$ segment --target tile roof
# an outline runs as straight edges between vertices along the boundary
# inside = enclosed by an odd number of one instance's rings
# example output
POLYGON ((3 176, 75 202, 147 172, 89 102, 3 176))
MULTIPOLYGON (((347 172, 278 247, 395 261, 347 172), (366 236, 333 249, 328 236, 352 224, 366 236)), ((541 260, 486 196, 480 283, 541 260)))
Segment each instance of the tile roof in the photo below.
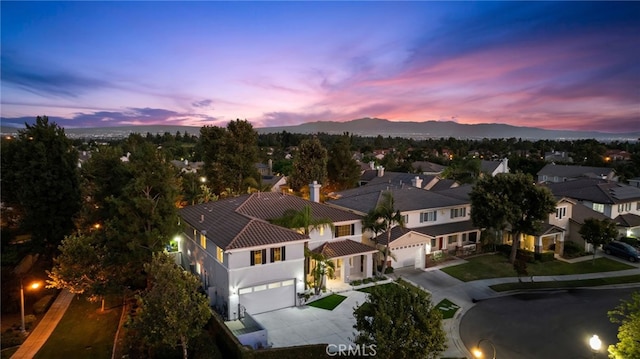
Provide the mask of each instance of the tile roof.
POLYGON ((537 174, 539 176, 543 175, 552 176, 565 177, 569 178, 590 177, 592 178, 606 176, 615 170, 611 168, 603 167, 575 166, 576 165, 562 165, 548 164, 541 169, 537 174))
POLYGON ((312 250, 312 252, 318 253, 322 254, 328 258, 335 258, 355 255, 362 254, 378 252, 376 248, 351 240, 346 239, 342 240, 326 242, 320 246, 312 250))
POLYGON ((302 235, 292 230, 271 224, 268 220, 282 216, 287 209, 301 210, 306 205, 310 205, 312 209, 312 215, 317 218, 327 218, 335 222, 355 220, 360 220, 362 216, 323 204, 311 202, 295 196, 277 193, 255 193, 253 194, 190 206, 180 209, 180 215, 182 219, 197 230, 203 233, 219 247, 226 250, 275 244, 292 241, 308 239, 308 236, 302 235))
POLYGON ((640 216, 633 214, 624 214, 617 216, 614 220, 615 222, 625 227, 626 228, 636 227, 640 226, 640 216))
POLYGON ((416 161, 412 163, 412 168, 421 172, 425 172, 438 173, 442 172, 447 167, 442 165, 431 162, 425 161, 416 161))
POLYGON ((625 203, 640 200, 640 188, 627 185, 622 183, 609 181, 600 179, 579 179, 571 181, 547 184, 548 188, 557 196, 563 196, 581 200, 604 204, 612 204, 625 203))
MULTIPOLYGON (((433 237, 438 237, 456 233, 467 232, 479 229, 474 226, 471 220, 454 222, 438 225, 427 226, 414 228, 402 228, 398 226, 392 228, 390 243, 410 232, 415 232, 433 237)), ((386 245, 387 237, 387 233, 385 232, 375 237, 376 243, 386 245)))
POLYGON ((572 215, 570 219, 571 220, 579 224, 583 224, 586 219, 591 218, 601 220, 610 219, 602 213, 596 211, 591 208, 577 202, 572 208, 572 215))

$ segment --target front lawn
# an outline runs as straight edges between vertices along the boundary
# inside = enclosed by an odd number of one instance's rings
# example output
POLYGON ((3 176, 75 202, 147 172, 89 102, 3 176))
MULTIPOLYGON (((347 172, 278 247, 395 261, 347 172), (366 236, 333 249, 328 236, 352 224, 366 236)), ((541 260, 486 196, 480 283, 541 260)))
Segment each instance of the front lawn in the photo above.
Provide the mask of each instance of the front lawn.
MULTIPOLYGON (((500 254, 494 254, 470 258, 467 263, 440 269, 444 272, 456 278, 466 282, 475 280, 508 277, 513 277, 517 276, 512 264, 508 262, 508 258, 500 254)), ((531 263, 527 263, 527 269, 529 276, 540 276, 563 275, 615 271, 635 268, 635 267, 606 258, 596 258, 595 263, 589 260, 572 264, 556 260, 548 262, 531 263)))
POLYGON ((55 358, 75 358, 110 359, 115 335, 121 314, 122 306, 116 304, 122 300, 107 301, 104 314, 101 310, 101 303, 90 303, 82 297, 76 296, 73 300, 59 323, 47 341, 34 358, 40 359, 55 358))
POLYGON ((447 299, 444 299, 438 303, 435 307, 435 308, 439 310, 442 314, 443 319, 448 319, 452 318, 460 307, 447 299))
POLYGON ((491 289, 498 292, 514 290, 544 289, 565 288, 592 287, 608 285, 623 284, 636 283, 640 282, 640 275, 633 275, 629 276, 604 278, 598 278, 579 280, 543 282, 533 282, 527 281, 512 283, 504 283, 490 286, 491 289))
POLYGON ((336 294, 331 294, 331 295, 309 303, 307 305, 314 307, 328 310, 332 310, 335 308, 343 301, 348 297, 336 294))
POLYGON ((372 290, 377 287, 379 288, 390 285, 395 285, 395 283, 391 282, 389 283, 382 284, 378 285, 375 285, 358 289, 356 290, 358 291, 367 293, 371 293, 372 290))

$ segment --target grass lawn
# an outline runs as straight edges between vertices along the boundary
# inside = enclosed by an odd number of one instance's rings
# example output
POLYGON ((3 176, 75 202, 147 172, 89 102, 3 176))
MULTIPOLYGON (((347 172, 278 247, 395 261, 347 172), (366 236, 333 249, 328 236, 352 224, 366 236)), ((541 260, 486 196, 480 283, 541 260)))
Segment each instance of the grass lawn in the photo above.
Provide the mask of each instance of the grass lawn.
MULTIPOLYGON (((500 254, 494 254, 492 255, 486 255, 470 258, 468 262, 460 265, 443 268, 441 270, 448 274, 465 282, 474 280, 517 276, 512 264, 509 263, 507 257, 500 254)), ((595 263, 590 260, 572 264, 555 260, 543 263, 527 263, 527 270, 530 276, 563 275, 615 271, 635 268, 635 267, 606 258, 596 258, 595 263)))
POLYGON ((371 293, 374 287, 382 287, 390 285, 396 285, 392 282, 383 284, 377 285, 375 285, 358 289, 356 290, 358 291, 367 293, 371 293))
POLYGON ((603 278, 599 278, 580 280, 565 281, 545 282, 506 283, 490 286, 490 288, 498 292, 514 290, 531 289, 542 289, 565 288, 587 287, 591 287, 607 285, 619 284, 636 283, 640 282, 640 275, 632 275, 630 276, 603 278))
POLYGON ((314 307, 328 310, 332 310, 335 308, 343 301, 348 297, 336 294, 332 294, 328 296, 312 302, 307 305, 314 307))
POLYGON ((441 311, 443 319, 448 319, 453 318, 454 315, 460 307, 447 299, 444 299, 438 303, 435 307, 437 309, 441 311))
POLYGON ((118 305, 108 305, 118 303, 114 300, 111 304, 108 300, 104 314, 101 311, 101 303, 90 303, 82 297, 75 296, 68 309, 48 340, 34 358, 38 359, 61 358, 75 358, 110 359, 115 335, 121 314, 122 307, 118 305))

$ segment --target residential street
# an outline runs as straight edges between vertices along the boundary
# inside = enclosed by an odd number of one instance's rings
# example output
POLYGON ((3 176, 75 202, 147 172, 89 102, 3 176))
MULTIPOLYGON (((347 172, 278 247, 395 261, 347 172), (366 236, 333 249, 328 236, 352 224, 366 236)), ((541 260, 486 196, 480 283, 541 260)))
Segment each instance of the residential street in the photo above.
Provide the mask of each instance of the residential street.
MULTIPOLYGON (((582 358, 592 358, 588 340, 593 334, 597 334, 602 341, 602 349, 596 357, 605 358, 607 345, 617 342, 616 338, 618 325, 610 322, 606 313, 618 305, 621 299, 629 299, 638 288, 626 288, 622 289, 584 289, 526 293, 485 300, 478 303, 465 313, 460 324, 460 336, 467 348, 473 348, 480 339, 488 339, 496 346, 497 359, 582 358)), ((481 347, 485 352, 491 348, 488 344, 481 347)))

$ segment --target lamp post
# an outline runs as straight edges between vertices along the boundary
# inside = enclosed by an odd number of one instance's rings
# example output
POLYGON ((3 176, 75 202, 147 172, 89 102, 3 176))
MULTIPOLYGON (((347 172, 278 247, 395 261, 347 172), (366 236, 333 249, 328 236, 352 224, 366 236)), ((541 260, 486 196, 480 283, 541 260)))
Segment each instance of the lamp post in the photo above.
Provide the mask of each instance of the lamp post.
POLYGON ((592 355, 594 359, 595 358, 597 353, 600 351, 602 344, 601 340, 600 340, 599 336, 594 334, 589 340, 589 345, 592 351, 592 355))
MULTIPOLYGON (((23 334, 26 332, 25 321, 25 313, 24 294, 23 279, 24 278, 20 277, 20 289, 21 311, 21 331, 23 334)), ((37 282, 33 282, 29 287, 33 289, 37 289, 40 285, 41 284, 37 282)))
POLYGON ((484 338, 479 340, 477 344, 472 350, 474 357, 479 359, 484 357, 484 353, 481 349, 481 343, 486 342, 491 346, 493 353, 492 359, 496 359, 496 349, 494 345, 489 339, 484 338))

